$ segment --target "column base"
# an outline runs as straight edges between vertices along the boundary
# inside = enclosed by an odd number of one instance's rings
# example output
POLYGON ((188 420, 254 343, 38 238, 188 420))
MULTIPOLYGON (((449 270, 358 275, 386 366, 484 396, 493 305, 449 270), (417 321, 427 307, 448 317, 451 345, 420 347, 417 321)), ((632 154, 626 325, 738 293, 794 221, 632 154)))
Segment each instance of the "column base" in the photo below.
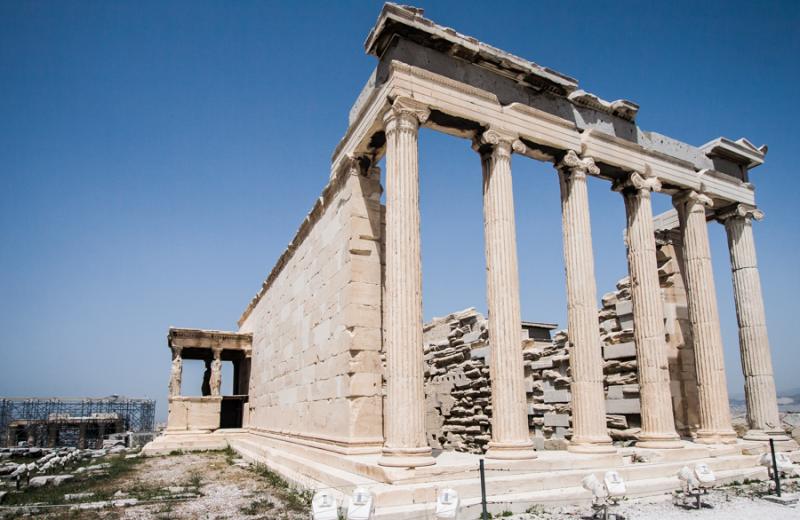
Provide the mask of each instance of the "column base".
POLYGON ((734 430, 710 431, 698 430, 694 442, 700 444, 732 444, 737 442, 737 436, 734 430))
POLYGON ((767 442, 771 439, 775 442, 787 442, 793 440, 784 432, 779 430, 775 431, 771 431, 755 429, 750 429, 743 437, 744 440, 753 441, 758 441, 767 442))
POLYGON ((386 467, 400 467, 407 468, 420 467, 434 465, 436 462, 432 455, 431 447, 415 448, 392 448, 384 447, 381 456, 378 460, 378 465, 386 467))
POLYGON ((485 459, 504 460, 524 460, 537 458, 538 456, 534 448, 532 440, 526 440, 517 442, 498 442, 492 441, 488 443, 488 448, 485 454, 485 459))
POLYGON ((743 440, 758 443, 762 446, 764 450, 769 451, 769 441, 772 440, 776 451, 783 452, 796 451, 800 447, 796 441, 788 435, 779 431, 750 430, 744 435, 743 440))
POLYGON ((636 443, 636 447, 651 449, 677 449, 684 448, 687 444, 676 434, 640 434, 636 443))
POLYGON ((598 436, 573 437, 567 447, 567 451, 575 453, 585 453, 589 454, 594 453, 614 453, 618 450, 613 446, 611 438, 606 435, 602 435, 598 436))
POLYGON ((582 454, 605 454, 616 453, 617 449, 611 444, 575 444, 571 443, 566 447, 568 452, 582 454))

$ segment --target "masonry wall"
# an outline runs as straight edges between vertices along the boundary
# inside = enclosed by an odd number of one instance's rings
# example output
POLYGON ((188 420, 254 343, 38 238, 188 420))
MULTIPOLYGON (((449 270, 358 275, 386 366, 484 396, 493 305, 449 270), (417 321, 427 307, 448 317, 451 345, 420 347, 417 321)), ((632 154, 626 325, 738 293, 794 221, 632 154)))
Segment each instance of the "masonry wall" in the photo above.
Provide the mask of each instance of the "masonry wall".
POLYGON ((253 431, 287 436, 327 445, 332 449, 344 451, 378 449, 382 443, 382 412, 380 355, 381 337, 380 181, 377 169, 366 176, 353 169, 333 178, 240 322, 240 332, 253 332, 253 350, 249 394, 249 426, 253 431))

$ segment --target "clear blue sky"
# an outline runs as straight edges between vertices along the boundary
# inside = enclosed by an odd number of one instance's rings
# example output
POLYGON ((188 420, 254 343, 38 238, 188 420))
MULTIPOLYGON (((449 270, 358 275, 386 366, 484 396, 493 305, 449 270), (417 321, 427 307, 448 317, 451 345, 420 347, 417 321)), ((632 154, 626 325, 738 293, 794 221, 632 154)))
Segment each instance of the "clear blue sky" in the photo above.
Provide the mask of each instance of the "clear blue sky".
MULTIPOLYGON (((361 46, 380 9, 381 2, 80 2, 4 1, 0 11, 0 395, 105 395, 113 393, 159 398, 159 418, 163 418, 170 358, 164 340, 169 325, 231 329, 327 181, 331 152, 346 128, 348 111, 376 62, 361 46)), ((639 126, 698 145, 721 135, 770 145, 766 164, 753 172, 758 202, 768 217, 755 228, 778 387, 798 387, 797 297, 800 293, 797 152, 800 10, 798 2, 521 2, 488 4, 484 2, 419 2, 430 19, 577 78, 582 87, 607 99, 628 98, 640 104, 639 126)), ((485 309, 479 160, 466 142, 424 130, 420 146, 425 318, 469 306, 485 309)), ((524 319, 566 323, 557 178, 549 165, 517 157, 513 163, 524 319)), ((599 293, 607 292, 626 271, 622 233, 623 203, 605 182, 590 183, 599 293)), ((740 395, 742 384, 728 258, 722 226, 710 225, 730 390, 740 395)), ((660 195, 656 210, 668 209, 670 201, 660 195)))

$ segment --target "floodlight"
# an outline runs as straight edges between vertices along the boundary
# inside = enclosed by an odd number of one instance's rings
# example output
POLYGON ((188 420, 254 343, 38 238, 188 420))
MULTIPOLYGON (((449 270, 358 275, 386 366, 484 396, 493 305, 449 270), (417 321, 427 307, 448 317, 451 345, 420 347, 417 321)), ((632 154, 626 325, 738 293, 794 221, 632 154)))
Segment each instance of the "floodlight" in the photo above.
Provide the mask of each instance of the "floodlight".
POLYGON ((582 487, 587 490, 590 491, 595 499, 602 498, 606 496, 606 492, 604 487, 597 478, 594 474, 590 474, 582 479, 582 487))
POLYGON ((437 498, 435 513, 435 518, 440 519, 457 519, 458 517, 460 503, 460 499, 457 491, 450 488, 442 489, 437 498))
POLYGON ((680 480, 684 483, 684 489, 687 493, 690 492, 696 488, 698 483, 694 473, 688 466, 683 466, 679 471, 677 475, 680 480))
POLYGON ((779 470, 783 471, 792 469, 794 467, 794 463, 791 460, 786 454, 781 452, 775 454, 776 459, 776 463, 779 470))
POLYGON ((374 504, 372 495, 366 488, 356 488, 350 498, 347 513, 346 520, 371 520, 374 512, 374 504))
MULTIPOLYGON (((777 469, 780 473, 790 473, 797 469, 796 465, 791 460, 785 453, 775 453, 775 462, 777 469)), ((772 457, 770 453, 763 453, 759 460, 760 465, 767 467, 771 476, 773 472, 773 468, 772 457)))
POLYGON ((609 497, 621 497, 625 495, 626 491, 626 486, 621 476, 616 471, 610 470, 605 473, 604 480, 605 487, 609 497))
POLYGON ((338 510, 336 500, 330 491, 322 491, 315 494, 312 500, 312 520, 338 520, 338 510))
MULTIPOLYGON (((800 469, 785 453, 779 452, 775 454, 775 463, 779 472, 784 475, 793 473, 800 474, 800 469)), ((770 475, 773 473, 773 467, 771 455, 770 453, 764 453, 759 460, 760 464, 768 468, 770 475)))
POLYGON ((695 465, 694 474, 697 479, 699 486, 705 488, 712 487, 716 482, 716 478, 713 472, 706 463, 699 463, 695 465))
POLYGON ((763 453, 760 458, 759 461, 760 465, 766 467, 771 467, 772 465, 772 461, 770 453, 763 453))

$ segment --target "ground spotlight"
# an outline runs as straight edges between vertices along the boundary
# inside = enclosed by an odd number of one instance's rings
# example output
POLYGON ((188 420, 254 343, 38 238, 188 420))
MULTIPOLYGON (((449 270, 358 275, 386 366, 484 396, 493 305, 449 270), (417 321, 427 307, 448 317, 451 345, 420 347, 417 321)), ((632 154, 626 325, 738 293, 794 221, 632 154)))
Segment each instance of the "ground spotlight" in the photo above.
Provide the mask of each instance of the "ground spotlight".
POLYGON ((435 513, 435 519, 458 519, 460 500, 458 492, 450 488, 445 489, 441 490, 437 498, 435 513))
POLYGON ((350 497, 348 506, 346 520, 371 520, 374 512, 374 502, 372 494, 366 488, 356 488, 350 497))
MULTIPOLYGON (((778 452, 779 453, 775 453, 775 461, 777 468, 781 475, 786 476, 795 476, 798 472, 798 468, 786 454, 778 452)), ((761 465, 767 467, 772 478, 774 478, 773 472, 773 467, 771 454, 768 452, 762 455, 759 461, 761 465)))
POLYGON ((328 491, 322 491, 315 494, 312 500, 312 520, 338 520, 339 517, 339 513, 336 500, 332 493, 328 491))
POLYGON ((594 474, 587 475, 582 481, 583 488, 591 492, 593 497, 592 503, 593 513, 592 518, 597 519, 607 520, 612 517, 619 520, 624 520, 624 517, 618 514, 609 512, 609 507, 618 505, 619 500, 623 498, 626 493, 626 487, 624 481, 617 471, 609 471, 604 474, 602 483, 594 474))
POLYGON ((683 484, 684 499, 687 497, 695 497, 696 501, 696 508, 700 509, 702 506, 701 496, 708 493, 709 489, 713 488, 716 483, 716 478, 712 470, 704 463, 698 463, 693 470, 686 466, 682 467, 679 471, 677 475, 683 484))

